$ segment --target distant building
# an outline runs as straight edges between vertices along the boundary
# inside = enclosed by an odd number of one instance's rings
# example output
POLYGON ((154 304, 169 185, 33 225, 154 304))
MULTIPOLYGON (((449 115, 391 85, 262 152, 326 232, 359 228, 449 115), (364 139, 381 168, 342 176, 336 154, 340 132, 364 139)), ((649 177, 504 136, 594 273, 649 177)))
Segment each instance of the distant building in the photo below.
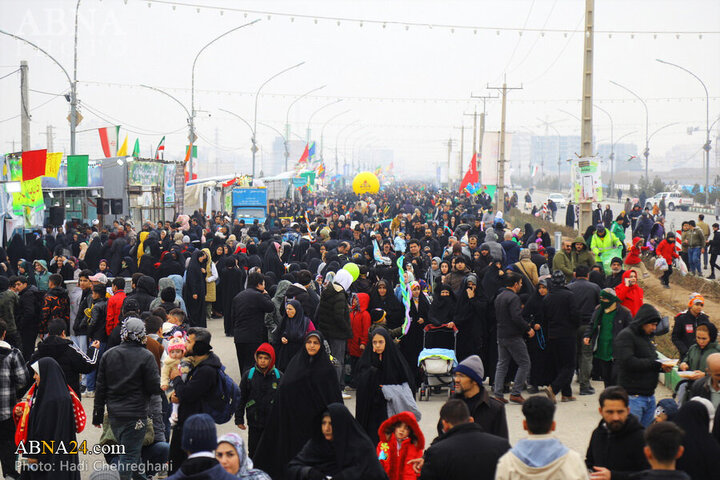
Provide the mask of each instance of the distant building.
POLYGON ((550 174, 556 174, 558 169, 558 157, 560 160, 560 171, 566 173, 570 171, 570 164, 567 160, 573 158, 580 153, 581 145, 581 141, 580 136, 575 135, 567 136, 531 136, 531 161, 532 165, 537 165, 541 169, 541 173, 550 174))
MULTIPOLYGON (((635 143, 617 143, 614 148, 615 164, 615 172, 624 171, 644 171, 644 158, 641 152, 635 143), (633 156, 637 157, 629 160, 633 156)), ((597 145, 596 149, 597 155, 602 161, 602 168, 603 172, 610 172, 610 164, 611 144, 607 143, 597 145)))

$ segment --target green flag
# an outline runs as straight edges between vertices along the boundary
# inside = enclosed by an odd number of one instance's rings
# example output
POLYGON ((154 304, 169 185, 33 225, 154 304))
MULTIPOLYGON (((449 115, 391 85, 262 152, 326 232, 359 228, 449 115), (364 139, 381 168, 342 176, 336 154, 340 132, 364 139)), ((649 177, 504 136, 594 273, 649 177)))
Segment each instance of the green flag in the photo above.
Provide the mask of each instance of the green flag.
POLYGON ((133 157, 137 158, 140 156, 139 137, 135 142, 132 154, 133 157))
POLYGON ((67 155, 67 175, 68 187, 84 187, 88 186, 88 175, 89 155, 67 155))

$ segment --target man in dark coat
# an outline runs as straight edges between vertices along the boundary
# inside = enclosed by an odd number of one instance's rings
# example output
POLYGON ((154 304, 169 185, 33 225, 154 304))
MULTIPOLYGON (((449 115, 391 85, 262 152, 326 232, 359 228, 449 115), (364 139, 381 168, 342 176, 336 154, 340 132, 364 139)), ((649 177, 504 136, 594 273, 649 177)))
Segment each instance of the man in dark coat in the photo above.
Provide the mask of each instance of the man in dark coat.
MULTIPOLYGON (((336 369, 340 386, 344 388, 344 362, 347 340, 352 338, 348 300, 348 292, 353 279, 350 273, 345 270, 339 270, 336 275, 333 283, 325 288, 321 294, 315 317, 316 321, 316 328, 322 333, 329 344, 332 356, 337 360, 336 369)), ((349 395, 344 393, 343 398, 349 398, 349 395)))
POLYGON ((510 445, 506 439, 485 432, 481 426, 474 422, 465 402, 458 399, 449 399, 439 412, 444 433, 435 439, 424 454, 420 480, 452 479, 457 480, 494 480, 496 468, 499 458, 510 449, 510 445))
POLYGON ((150 306, 153 300, 157 297, 155 280, 151 277, 143 274, 137 281, 135 290, 131 293, 127 295, 123 305, 131 298, 136 300, 140 309, 140 313, 150 311, 150 306))
POLYGON ((674 367, 670 364, 663 364, 657 361, 657 353, 651 339, 661 319, 660 315, 653 305, 643 304, 636 314, 633 322, 619 333, 614 342, 613 347, 614 360, 618 368, 618 384, 624 388, 630 396, 630 412, 638 417, 645 428, 652 422, 656 406, 654 392, 658 382, 658 375, 661 371, 668 372, 674 367))
MULTIPOLYGON (((451 398, 463 400, 467 406, 474 422, 481 426, 483 431, 507 439, 509 438, 505 408, 504 403, 494 397, 490 396, 483 386, 484 368, 482 361, 477 355, 472 355, 461 362, 455 369, 454 374, 455 392, 451 398)), ((438 421, 438 435, 443 434, 442 423, 438 421)))
POLYGON ((253 272, 248 277, 246 289, 236 295, 232 302, 230 314, 233 322, 233 335, 240 372, 243 373, 254 365, 254 355, 261 343, 267 341, 268 334, 265 325, 265 314, 273 312, 275 307, 270 296, 265 290, 265 281, 261 272, 253 272))
POLYGON ((704 306, 704 298, 698 294, 692 294, 687 310, 680 313, 676 316, 671 336, 672 342, 678 350, 681 358, 685 355, 691 346, 696 343, 695 337, 697 325, 701 323, 710 323, 709 317, 702 311, 704 306))
POLYGON ((583 340, 586 330, 590 324, 591 319, 600 299, 600 287, 594 283, 588 280, 589 272, 589 268, 585 265, 578 265, 575 269, 574 275, 575 280, 566 287, 574 294, 580 324, 577 331, 576 352, 577 350, 577 364, 579 371, 578 379, 580 386, 580 395, 591 395, 595 393, 594 389, 590 384, 590 378, 592 367, 592 347, 584 344, 583 340))
POLYGON ((562 393, 562 401, 572 401, 576 399, 572 394, 571 384, 576 362, 576 337, 579 326, 577 303, 574 293, 565 286, 565 276, 560 270, 552 273, 550 292, 543 299, 543 314, 548 326, 546 334, 548 351, 555 364, 556 377, 546 391, 551 400, 555 400, 555 395, 562 393))
POLYGON ((173 370, 170 375, 170 381, 174 391, 170 398, 172 403, 179 403, 178 414, 178 421, 174 428, 170 444, 170 460, 173 472, 178 469, 187 456, 181 447, 181 442, 183 435, 183 426, 190 416, 203 412, 203 404, 218 397, 217 387, 219 371, 223 366, 219 357, 212 351, 211 342, 211 334, 206 328, 194 327, 188 330, 185 357, 189 357, 194 365, 183 382, 179 370, 173 370))
POLYGON ((622 480, 629 479, 633 473, 647 469, 649 465, 643 451, 645 444, 643 427, 634 415, 629 415, 629 398, 623 387, 613 386, 604 390, 599 397, 600 406, 599 411, 602 417, 598 426, 592 433, 585 460, 588 469, 598 475, 602 474, 614 480, 622 480))
POLYGON ((39 301, 40 295, 39 291, 35 285, 29 284, 29 279, 25 276, 16 277, 15 288, 19 296, 19 307, 16 319, 20 332, 23 356, 25 358, 30 358, 33 353, 38 334, 41 305, 39 301))

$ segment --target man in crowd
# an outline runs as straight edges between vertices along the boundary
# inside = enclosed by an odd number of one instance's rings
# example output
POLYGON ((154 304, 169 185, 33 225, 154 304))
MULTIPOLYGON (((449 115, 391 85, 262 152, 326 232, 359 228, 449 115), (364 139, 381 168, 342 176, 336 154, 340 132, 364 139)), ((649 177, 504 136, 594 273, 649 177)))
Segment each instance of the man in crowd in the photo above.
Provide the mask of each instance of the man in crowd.
POLYGON ((574 304, 577 309, 577 314, 580 325, 577 330, 577 340, 576 344, 578 375, 578 381, 580 385, 580 395, 591 395, 595 393, 594 389, 590 384, 590 378, 592 367, 592 359, 593 353, 591 345, 585 345, 583 341, 586 331, 589 326, 594 312, 600 301, 600 287, 596 284, 588 280, 589 270, 585 265, 580 265, 575 268, 574 276, 575 280, 566 287, 573 293, 574 304))
POLYGON ((630 397, 629 404, 631 413, 636 416, 644 427, 649 426, 653 419, 656 405, 654 393, 657 386, 659 372, 668 372, 673 368, 673 364, 664 364, 657 361, 657 352, 651 338, 661 320, 659 313, 652 305, 644 304, 639 309, 632 323, 618 334, 613 345, 614 358, 618 368, 618 384, 624 388, 630 397))
POLYGON ((35 285, 30 285, 27 276, 17 276, 15 279, 15 289, 19 296, 19 305, 16 320, 20 328, 20 332, 23 356, 27 359, 31 357, 35 348, 35 342, 37 341, 39 325, 39 319, 41 311, 40 293, 35 285))
POLYGON ((558 440, 552 437, 552 433, 557 428, 554 420, 555 406, 551 400, 541 396, 534 396, 527 399, 522 408, 522 412, 525 418, 523 422, 523 429, 529 433, 528 438, 520 440, 511 450, 501 457, 497 467, 496 480, 524 480, 545 479, 584 480, 588 478, 586 468, 579 454, 573 450, 569 449, 558 440))
POLYGON ((526 344, 524 339, 526 335, 532 338, 536 333, 523 318, 521 302, 518 293, 522 287, 522 279, 518 274, 510 272, 504 275, 503 283, 505 287, 497 296, 494 303, 497 321, 498 360, 494 385, 494 394, 496 398, 504 403, 508 403, 503 394, 505 379, 512 359, 518 366, 511 392, 510 401, 521 404, 525 401, 520 392, 524 387, 530 368, 530 360, 526 344))
MULTIPOLYGON (((509 437, 504 403, 496 398, 489 395, 483 386, 484 370, 482 360, 476 355, 472 355, 463 360, 454 370, 454 376, 455 392, 452 398, 462 400, 466 403, 474 421, 482 427, 483 431, 508 439, 509 437)), ((439 423, 437 431, 442 432, 439 423)))
POLYGON ((689 398, 698 396, 707 399, 712 403, 716 410, 720 407, 720 353, 713 353, 707 357, 707 368, 705 377, 694 381, 690 389, 690 393, 689 398))
MULTIPOLYGON (((557 395, 561 393, 563 403, 577 400, 572 393, 571 383, 576 363, 576 339, 579 326, 577 300, 573 292, 565 286, 565 278, 561 271, 557 271, 552 274, 550 291, 543 299, 543 313, 547 326, 547 348, 551 357, 551 361, 555 366, 555 377, 545 391, 548 397, 555 403, 557 395)), ((577 265, 576 270, 585 266, 577 265)))
POLYGON ((629 414, 629 400, 627 392, 621 387, 613 386, 606 389, 601 393, 599 399, 600 405, 599 412, 602 418, 597 428, 593 431, 587 451, 585 462, 593 480, 617 480, 630 479, 633 473, 649 468, 644 453, 644 428, 635 416, 629 414))
POLYGON ((561 250, 556 253, 553 259, 553 263, 552 267, 553 271, 560 270, 565 275, 566 281, 570 282, 573 278, 574 269, 575 270, 572 257, 572 244, 568 241, 563 241, 561 250))
POLYGON ((420 480, 438 480, 442 479, 465 480, 491 480, 495 478, 496 467, 500 458, 510 449, 510 445, 506 439, 487 433, 481 426, 474 422, 466 403, 458 399, 449 399, 440 410, 440 417, 443 433, 435 439, 425 453, 421 471, 420 480))
POLYGON ((574 267, 582 264, 586 265, 590 270, 596 262, 595 255, 587 247, 585 240, 582 236, 578 236, 573 243, 574 250, 572 253, 572 263, 574 267))
POLYGON ((686 310, 678 314, 675 318, 671 336, 672 342, 678 350, 680 358, 684 357, 691 346, 696 343, 695 338, 697 325, 701 323, 709 323, 709 318, 703 311, 705 301, 703 296, 698 293, 692 293, 686 310))
POLYGON ((691 480, 685 472, 676 471, 676 461, 681 458, 684 452, 683 440, 684 434, 683 430, 671 422, 663 422, 651 425, 645 432, 645 440, 647 444, 644 448, 644 453, 652 469, 643 471, 634 476, 632 480, 691 480))
POLYGON ((248 276, 246 289, 236 295, 232 302, 231 314, 233 321, 233 332, 238 364, 242 374, 254 365, 254 353, 262 342, 267 341, 268 335, 264 319, 266 313, 274 312, 275 308, 270 297, 265 290, 265 283, 263 275, 259 272, 252 272, 248 276))
POLYGON ((15 452, 16 448, 15 435, 16 426, 13 417, 13 408, 19 399, 19 395, 31 379, 26 368, 23 356, 19 349, 13 347, 5 341, 7 330, 7 325, 4 320, 0 319, 0 465, 5 478, 14 479, 21 478, 15 467, 15 452))

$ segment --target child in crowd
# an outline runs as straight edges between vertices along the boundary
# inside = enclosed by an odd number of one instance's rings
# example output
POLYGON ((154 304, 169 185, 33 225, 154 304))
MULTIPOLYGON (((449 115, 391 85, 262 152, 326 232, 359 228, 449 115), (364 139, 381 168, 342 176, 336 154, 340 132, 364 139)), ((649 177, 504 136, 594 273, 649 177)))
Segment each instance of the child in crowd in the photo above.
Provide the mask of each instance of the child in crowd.
POLYGON ((246 371, 242 376, 240 384, 240 398, 235 416, 235 421, 238 427, 244 431, 249 426, 248 439, 248 448, 249 456, 253 457, 257 446, 261 437, 275 397, 282 374, 275 366, 275 350, 269 343, 262 343, 255 353, 255 366, 246 371), (244 419, 247 412, 247 427, 244 419))
POLYGON ((169 340, 175 333, 180 332, 184 335, 187 331, 189 327, 187 323, 187 317, 184 311, 178 308, 174 308, 168 312, 167 317, 167 322, 173 325, 173 326, 167 334, 165 332, 165 326, 163 326, 163 332, 167 339, 169 340))
MULTIPOLYGON (((176 332, 168 342, 167 355, 164 359, 161 371, 161 389, 165 392, 169 399, 173 391, 170 387, 169 383, 170 379, 170 373, 175 369, 179 369, 182 375, 182 379, 184 382, 191 367, 190 361, 183 358, 186 350, 184 336, 181 332, 176 332)), ((178 413, 179 403, 172 403, 172 409, 170 421, 173 426, 177 423, 178 417, 178 413)))
POLYGON ((415 480, 419 477, 407 461, 422 457, 424 448, 424 436, 413 414, 409 412, 402 412, 389 418, 382 423, 378 432, 380 440, 377 446, 378 458, 390 480, 415 480))
MULTIPOLYGON (((347 346, 347 350, 350 360, 351 371, 354 375, 355 366, 358 360, 361 356, 368 343, 368 333, 371 322, 371 317, 368 309, 370 298, 367 293, 358 293, 353 295, 351 303, 351 310, 350 317, 353 336, 348 341, 347 346)), ((354 380, 351 375, 350 387, 354 387, 354 380)))
POLYGON ((644 278, 648 278, 649 273, 641 258, 643 252, 650 250, 650 247, 644 245, 644 240, 639 237, 634 237, 632 246, 628 250, 628 252, 624 260, 624 270, 629 270, 633 268, 640 270, 644 278))

